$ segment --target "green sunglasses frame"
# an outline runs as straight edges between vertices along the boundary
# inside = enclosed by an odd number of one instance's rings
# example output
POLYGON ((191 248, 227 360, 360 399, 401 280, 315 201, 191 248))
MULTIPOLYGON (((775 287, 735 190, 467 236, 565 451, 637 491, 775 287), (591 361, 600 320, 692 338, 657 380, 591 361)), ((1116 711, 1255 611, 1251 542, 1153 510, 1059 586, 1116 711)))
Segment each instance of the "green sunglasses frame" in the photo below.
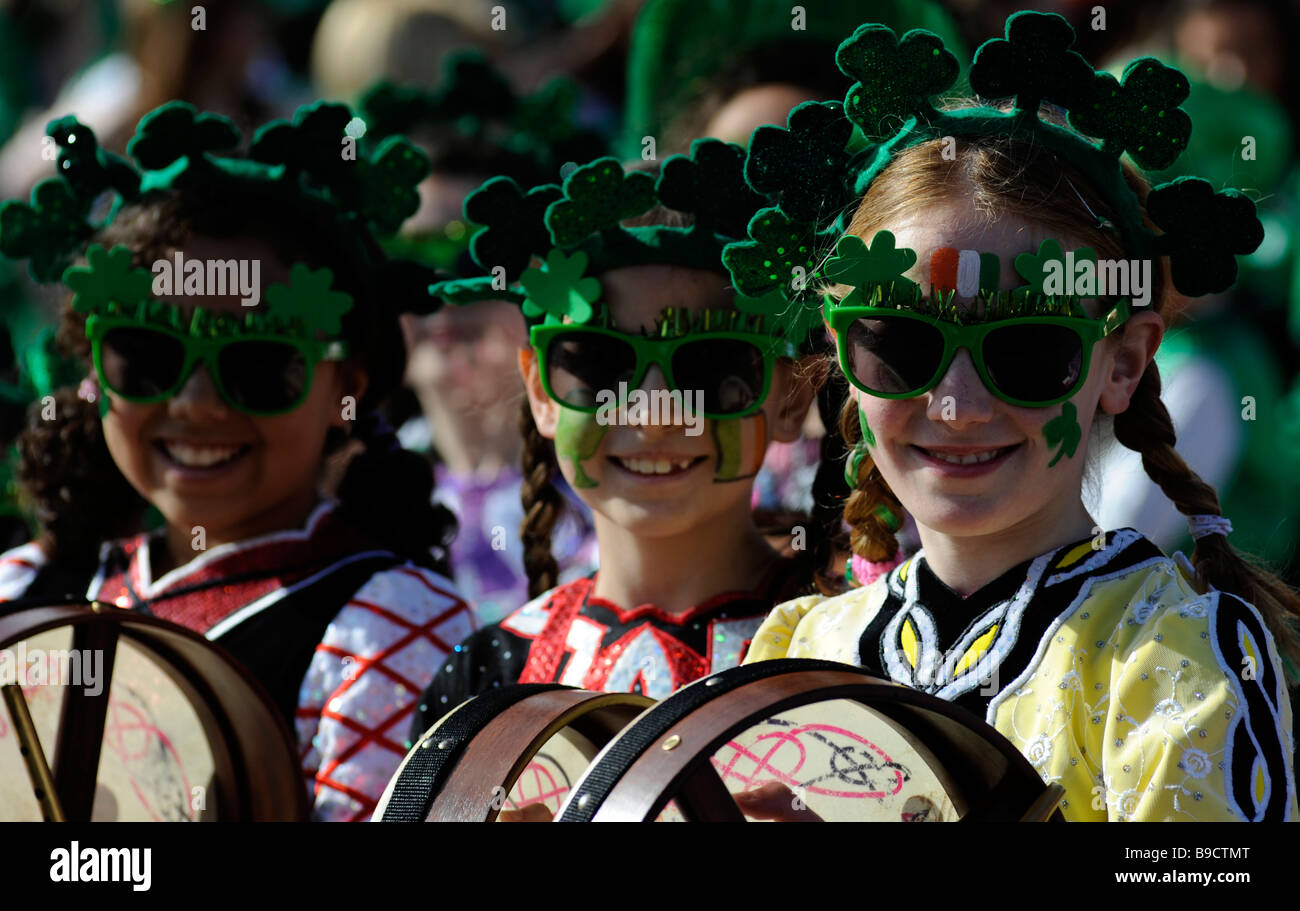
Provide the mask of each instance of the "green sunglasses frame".
POLYGON ((738 340, 752 343, 763 357, 764 371, 761 392, 752 406, 743 411, 720 414, 707 411, 702 412, 704 418, 721 420, 746 417, 760 410, 769 392, 775 359, 779 357, 795 357, 797 353, 791 341, 767 335, 733 331, 705 331, 667 338, 653 338, 630 334, 602 327, 572 323, 568 324, 543 324, 530 328, 530 343, 536 354, 543 388, 549 397, 564 407, 585 413, 596 413, 601 406, 579 406, 565 401, 554 393, 550 383, 548 353, 550 343, 556 336, 574 333, 608 336, 627 343, 633 349, 636 359, 633 375, 627 382, 629 390, 640 388, 651 365, 659 366, 670 389, 679 390, 671 365, 672 356, 683 344, 717 340, 738 340))
POLYGON ((1092 349, 1096 343, 1118 329, 1131 316, 1131 304, 1128 298, 1121 299, 1103 317, 1096 319, 1065 316, 1027 316, 961 325, 910 310, 893 307, 837 306, 835 299, 827 297, 828 323, 835 335, 838 361, 843 374, 859 390, 878 398, 895 399, 913 398, 933 389, 947 372, 959 349, 967 349, 984 386, 1000 400, 1019 407, 1036 408, 1048 407, 1069 400, 1087 379, 1092 349), (995 330, 1020 325, 1044 325, 1063 326, 1074 331, 1081 340, 1081 363, 1078 377, 1067 391, 1048 400, 1028 401, 1006 395, 992 382, 983 358, 982 345, 986 336, 995 330), (931 325, 939 330, 944 340, 944 349, 937 369, 928 381, 916 389, 903 393, 885 393, 867 388, 852 372, 848 346, 848 329, 856 320, 882 317, 906 318, 931 325))
POLYGON ((308 340, 265 333, 222 336, 204 338, 159 325, 125 317, 91 315, 86 322, 86 334, 91 343, 93 363, 102 388, 128 401, 140 404, 147 404, 171 398, 185 386, 199 360, 203 361, 214 384, 225 402, 239 412, 256 416, 275 416, 291 412, 298 408, 310 393, 316 365, 323 361, 342 361, 348 356, 347 342, 340 340, 308 340), (306 363, 306 374, 302 392, 291 405, 281 409, 266 411, 250 409, 234 401, 222 381, 217 358, 220 352, 229 345, 240 342, 274 342, 293 346, 303 355, 306 363), (178 341, 184 348, 184 361, 177 381, 170 389, 156 395, 144 397, 127 394, 117 389, 107 380, 102 361, 103 342, 108 333, 120 328, 152 331, 178 341))

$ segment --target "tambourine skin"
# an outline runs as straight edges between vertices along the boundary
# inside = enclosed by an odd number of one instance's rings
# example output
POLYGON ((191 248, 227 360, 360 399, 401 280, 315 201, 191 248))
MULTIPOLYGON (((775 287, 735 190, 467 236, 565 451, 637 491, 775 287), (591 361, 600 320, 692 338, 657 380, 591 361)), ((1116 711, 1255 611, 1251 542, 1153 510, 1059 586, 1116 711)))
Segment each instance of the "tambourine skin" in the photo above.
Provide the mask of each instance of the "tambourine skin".
MULTIPOLYGON (((53 767, 47 770, 54 786, 53 800, 45 800, 39 783, 35 785, 45 817, 88 822, 93 806, 117 643, 124 639, 166 675, 183 696, 199 721, 214 763, 211 796, 218 818, 233 821, 300 821, 309 818, 309 804, 292 735, 263 687, 226 651, 192 630, 164 620, 100 603, 38 604, 28 600, 0 606, 0 649, 52 630, 71 627, 73 649, 103 649, 105 684, 97 696, 86 695, 80 686, 65 686, 53 767)), ((27 707, 16 684, 6 685, 6 701, 25 716, 27 707)), ((28 756, 29 771, 47 762, 37 743, 38 757, 28 756)))
POLYGON ((502 807, 505 796, 542 747, 567 727, 596 745, 605 743, 654 702, 651 698, 629 693, 598 693, 556 684, 517 684, 495 689, 465 702, 444 716, 417 741, 393 777, 372 818, 376 821, 494 821, 502 807))
POLYGON ((963 822, 1061 818, 1055 807, 1063 792, 1058 786, 1048 787, 1014 746, 981 719, 945 700, 872 676, 860 667, 805 659, 780 659, 726 670, 688 685, 640 716, 602 750, 569 795, 558 817, 559 821, 647 821, 655 819, 672 799, 688 820, 713 821, 743 819, 733 799, 712 767, 709 759, 732 737, 753 725, 789 709, 833 699, 855 700, 906 728, 935 756, 958 789, 963 822))

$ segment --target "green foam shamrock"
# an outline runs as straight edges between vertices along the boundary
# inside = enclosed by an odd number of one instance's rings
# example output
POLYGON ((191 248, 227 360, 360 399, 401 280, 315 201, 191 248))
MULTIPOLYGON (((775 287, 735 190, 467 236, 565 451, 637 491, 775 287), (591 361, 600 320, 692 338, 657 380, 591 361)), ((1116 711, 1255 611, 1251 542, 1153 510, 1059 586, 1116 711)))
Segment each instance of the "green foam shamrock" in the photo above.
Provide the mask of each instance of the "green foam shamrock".
POLYGON ((329 267, 314 271, 302 263, 295 263, 291 268, 289 285, 272 284, 266 291, 267 306, 274 317, 286 323, 298 322, 311 334, 319 332, 327 336, 337 336, 341 330, 341 317, 352 309, 353 303, 351 296, 344 292, 331 290, 333 274, 329 267))
POLYGON ((72 302, 73 309, 81 313, 107 312, 110 302, 122 310, 129 311, 150 298, 153 277, 148 270, 133 266, 131 250, 121 244, 108 251, 98 244, 92 244, 86 251, 87 267, 71 266, 63 274, 63 283, 75 293, 72 302))
POLYGON ((579 97, 577 87, 568 79, 554 79, 533 95, 519 99, 513 123, 516 133, 530 136, 545 144, 558 141, 571 132, 579 97))
POLYGON ((796 220, 811 221, 838 210, 847 199, 845 180, 848 171, 846 146, 852 133, 852 124, 844 118, 842 104, 833 102, 806 102, 795 107, 788 116, 788 128, 768 125, 757 128, 752 137, 744 173, 751 186, 761 193, 780 194, 781 209, 796 220))
MULTIPOLYGON (((1020 289, 1016 289, 1022 297, 1028 294, 1060 296, 1065 293, 1065 289, 1050 291, 1046 286, 1051 277, 1052 272, 1049 263, 1058 263, 1057 274, 1062 277, 1067 287, 1072 287, 1073 276, 1065 275, 1065 253, 1060 243, 1053 239, 1045 239, 1040 244, 1038 253, 1021 253, 1014 259, 1015 271, 1028 283, 1020 289)), ((1077 264, 1084 261, 1091 261, 1095 266, 1097 257, 1094 249, 1086 247, 1073 251, 1073 261, 1077 264)))
POLYGON ((198 114, 194 106, 185 102, 173 101, 155 109, 141 120, 133 137, 127 147, 127 151, 146 170, 161 170, 185 157, 191 166, 199 166, 205 154, 234 148, 240 141, 240 134, 231 121, 222 115, 210 113, 198 114))
POLYGON ((116 190, 120 195, 130 197, 138 192, 141 177, 125 159, 99 148, 94 132, 70 115, 51 122, 47 128, 47 133, 60 147, 57 159, 58 172, 82 199, 92 199, 108 189, 116 190))
POLYGON ((1092 85, 1092 98, 1086 103, 1078 105, 1070 111, 1069 122, 1083 133, 1103 139, 1103 150, 1116 156, 1126 151, 1140 167, 1147 170, 1160 170, 1170 167, 1187 146, 1192 127, 1191 118, 1178 107, 1188 96, 1191 85, 1181 72, 1149 56, 1131 62, 1124 70, 1122 83, 1107 73, 1096 73, 1092 85))
POLYGON ((880 140, 894 132, 908 119, 919 114, 933 111, 927 98, 945 91, 954 84, 960 69, 956 57, 946 49, 938 36, 926 30, 914 29, 904 34, 900 41, 892 29, 875 22, 861 26, 839 46, 834 60, 845 75, 858 80, 850 89, 845 99, 846 113, 870 140, 880 140))
POLYGON ((1016 96, 1016 108, 1036 118, 1040 101, 1046 101, 1073 110, 1091 89, 1094 70, 1081 55, 1070 49, 1075 39, 1075 32, 1068 22, 1058 14, 1021 11, 1009 16, 1005 28, 1006 39, 990 39, 976 51, 969 77, 971 88, 979 95, 989 99, 1016 96))
POLYGON ((78 198, 67 182, 57 177, 40 182, 32 191, 30 206, 14 199, 0 206, 0 252, 10 258, 30 258, 29 269, 31 276, 39 282, 53 282, 59 278, 69 255, 94 229, 85 221, 90 201, 78 198))
POLYGON ((402 136, 392 136, 382 142, 369 159, 356 162, 360 187, 360 198, 357 210, 361 217, 385 233, 395 233, 404 221, 418 210, 420 202, 417 187, 429 170, 429 159, 402 136))
POLYGON ((909 248, 895 248, 896 240, 891 231, 882 230, 875 233, 870 247, 857 235, 846 235, 837 242, 835 253, 825 264, 824 273, 828 280, 844 283, 862 289, 877 285, 890 285, 902 279, 903 274, 917 262, 917 253, 909 248))
POLYGON ((1049 448, 1060 446, 1055 456, 1048 464, 1052 468, 1063 455, 1073 458, 1082 436, 1082 431, 1077 421, 1077 410, 1072 401, 1065 401, 1062 406, 1061 414, 1050 420, 1043 426, 1043 434, 1049 448))
POLYGON ((579 243, 590 234, 617 227, 620 221, 647 211, 656 204, 655 178, 644 172, 625 174, 619 161, 612 157, 604 157, 577 169, 563 183, 564 198, 552 203, 547 210, 546 222, 555 246, 570 247, 579 243))
POLYGON ((524 194, 512 178, 498 177, 488 181, 466 198, 463 212, 469 221, 486 227, 473 236, 470 246, 471 256, 478 265, 489 270, 497 266, 504 267, 507 280, 514 281, 527 267, 532 255, 550 248, 550 233, 545 222, 547 208, 563 196, 559 186, 543 185, 524 194))
POLYGON ((742 236, 755 211, 763 204, 763 199, 746 184, 744 173, 746 153, 740 146, 714 139, 698 139, 692 143, 690 155, 673 155, 664 162, 656 188, 659 199, 669 208, 696 214, 696 224, 729 236, 742 236))
POLYGON ((723 250, 723 262, 731 274, 734 286, 742 294, 752 298, 762 298, 774 289, 781 290, 788 300, 813 290, 822 273, 813 265, 817 254, 818 237, 813 223, 793 221, 776 207, 760 209, 751 221, 747 231, 751 240, 729 244, 723 250), (793 289, 791 284, 797 275, 795 268, 803 269, 803 289, 793 289))
POLYGON ((533 318, 546 314, 558 320, 568 317, 579 323, 587 323, 594 314, 592 304, 600 298, 601 286, 596 278, 582 276, 589 262, 586 252, 578 251, 567 257, 561 248, 549 251, 542 268, 530 268, 524 271, 520 279, 527 296, 522 309, 526 317, 533 318))
POLYGON ((1182 294, 1193 297, 1224 291, 1236 281, 1237 267, 1235 256, 1252 253, 1264 239, 1263 228, 1256 215, 1255 204, 1246 196, 1235 190, 1226 190, 1215 193, 1211 184, 1200 178, 1182 177, 1152 190, 1147 199, 1147 212, 1152 221, 1165 232, 1155 242, 1157 251, 1169 256, 1172 281, 1182 294))
POLYGON ((354 188, 350 186, 357 161, 345 159, 342 154, 346 127, 353 117, 345 105, 323 102, 317 103, 297 109, 292 121, 276 120, 263 125, 254 135, 248 154, 250 159, 270 165, 284 164, 290 172, 306 172, 314 182, 328 188, 342 201, 353 202, 354 188))

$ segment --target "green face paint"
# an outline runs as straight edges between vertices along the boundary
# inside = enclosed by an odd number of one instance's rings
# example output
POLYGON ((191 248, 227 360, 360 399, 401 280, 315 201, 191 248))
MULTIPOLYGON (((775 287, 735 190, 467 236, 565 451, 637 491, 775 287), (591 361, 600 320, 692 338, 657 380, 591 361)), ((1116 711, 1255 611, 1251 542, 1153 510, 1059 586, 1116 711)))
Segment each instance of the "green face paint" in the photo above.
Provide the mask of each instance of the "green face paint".
POLYGON ((1043 433, 1049 447, 1061 446, 1048 466, 1053 467, 1063 454, 1072 458, 1075 453, 1082 436, 1082 430, 1077 420, 1077 410, 1071 401, 1067 401, 1062 404, 1061 414, 1047 422, 1043 428, 1043 433))
POLYGON ((765 414, 760 411, 753 415, 743 418, 711 420, 710 424, 718 456, 718 465, 715 471, 714 483, 722 483, 751 478, 757 474, 762 465, 767 443, 765 414))
POLYGON ((858 413, 858 417, 863 440, 867 446, 873 447, 877 444, 873 433, 869 427, 864 413, 859 406, 858 413))
POLYGON ((596 453, 608 429, 608 425, 598 422, 593 415, 561 407, 556 430, 555 445, 557 457, 572 459, 575 474, 573 486, 577 488, 593 488, 599 485, 584 472, 581 463, 596 453))

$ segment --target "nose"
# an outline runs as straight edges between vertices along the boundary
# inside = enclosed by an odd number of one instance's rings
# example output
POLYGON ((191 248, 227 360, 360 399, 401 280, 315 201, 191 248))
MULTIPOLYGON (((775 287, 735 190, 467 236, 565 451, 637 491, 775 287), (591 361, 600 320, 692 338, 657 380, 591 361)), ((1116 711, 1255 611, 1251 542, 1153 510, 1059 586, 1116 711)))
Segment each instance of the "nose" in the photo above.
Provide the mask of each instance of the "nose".
POLYGON ((173 416, 185 418, 192 421, 214 421, 226 418, 230 413, 230 408, 220 394, 205 364, 200 362, 195 367, 180 389, 168 402, 168 409, 173 416))
POLYGON ((663 436, 672 428, 683 424, 683 415, 671 396, 665 375, 658 365, 651 365, 639 389, 644 394, 643 405, 644 414, 638 414, 639 409, 628 406, 628 425, 639 427, 644 437, 655 438, 663 436))
POLYGON ((958 351, 947 371, 940 381, 930 392, 927 407, 927 417, 931 420, 944 423, 953 429, 960 429, 989 421, 993 416, 994 403, 992 395, 982 381, 968 351, 964 349, 958 351))

